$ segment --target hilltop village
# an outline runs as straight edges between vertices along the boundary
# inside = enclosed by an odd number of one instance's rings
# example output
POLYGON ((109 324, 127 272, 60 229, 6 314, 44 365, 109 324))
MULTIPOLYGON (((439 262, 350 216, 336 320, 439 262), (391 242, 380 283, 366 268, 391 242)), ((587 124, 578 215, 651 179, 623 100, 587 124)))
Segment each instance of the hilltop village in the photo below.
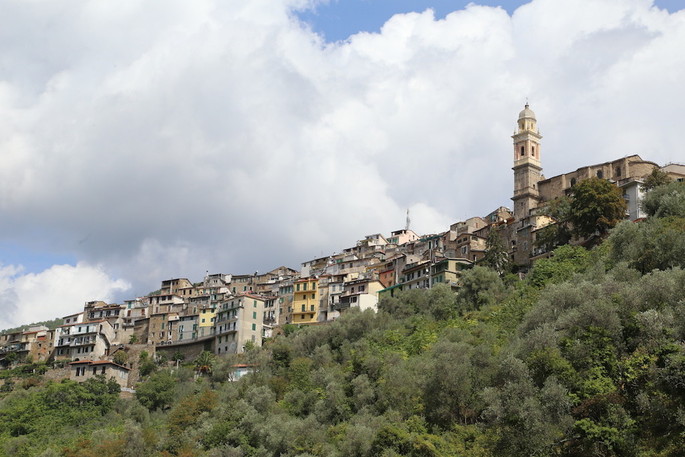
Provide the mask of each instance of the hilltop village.
POLYGON ((519 114, 513 138, 513 210, 501 206, 483 216, 476 216, 453 224, 444 233, 419 235, 406 226, 387 235, 370 234, 342 252, 303 262, 298 270, 283 266, 261 274, 210 273, 199 281, 182 278, 164 279, 157 291, 117 304, 91 300, 71 315, 62 317, 64 324, 53 330, 41 325, 22 331, 0 333, 0 367, 9 367, 21 361, 59 361, 76 381, 102 374, 114 377, 122 387, 133 387, 137 378, 126 363, 118 363, 117 352, 147 352, 151 354, 164 354, 170 359, 177 353, 189 360, 206 350, 218 355, 242 353, 247 348, 256 346, 291 325, 320 325, 334 320, 351 308, 376 309, 379 300, 403 290, 432 287, 439 283, 458 289, 461 272, 480 262, 486 254, 488 236, 496 229, 511 262, 524 271, 536 260, 550 254, 536 244, 538 231, 554 222, 540 210, 549 202, 567 194, 576 183, 592 177, 608 180, 620 188, 627 202, 627 220, 642 218, 640 203, 644 178, 658 168, 674 180, 685 180, 685 165, 671 164, 662 167, 633 155, 600 164, 585 166, 569 173, 547 178, 542 175, 541 137, 534 113, 527 104, 519 114))

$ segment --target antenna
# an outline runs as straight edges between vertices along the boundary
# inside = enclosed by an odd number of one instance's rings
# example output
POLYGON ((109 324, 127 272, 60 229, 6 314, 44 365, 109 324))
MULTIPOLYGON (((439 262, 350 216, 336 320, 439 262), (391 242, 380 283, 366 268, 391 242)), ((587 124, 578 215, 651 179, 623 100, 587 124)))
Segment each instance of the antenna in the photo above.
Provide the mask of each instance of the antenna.
POLYGON ((406 214, 406 230, 409 230, 411 221, 410 216, 410 211, 408 207, 406 214))

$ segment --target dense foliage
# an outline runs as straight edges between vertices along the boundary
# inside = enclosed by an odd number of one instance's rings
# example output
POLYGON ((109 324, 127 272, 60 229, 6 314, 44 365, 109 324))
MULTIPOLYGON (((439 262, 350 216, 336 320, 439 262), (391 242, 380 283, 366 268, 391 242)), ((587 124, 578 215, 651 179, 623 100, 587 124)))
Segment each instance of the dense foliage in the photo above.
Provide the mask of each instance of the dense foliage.
POLYGON ((381 302, 378 313, 351 311, 330 325, 288 328, 288 335, 274 338, 262 348, 252 348, 241 358, 214 358, 207 354, 180 367, 149 371, 133 399, 116 399, 104 380, 80 384, 68 382, 16 387, 0 400, 0 456, 122 457, 133 456, 239 457, 314 456, 398 457, 591 456, 657 457, 680 456, 685 445, 685 300, 681 297, 685 286, 685 224, 678 207, 680 186, 655 196, 653 216, 641 223, 623 223, 611 232, 606 243, 590 252, 581 247, 561 246, 552 258, 540 260, 524 280, 513 280, 485 266, 466 271, 458 294, 443 285, 429 290, 413 290, 381 302), (254 367, 254 372, 234 382, 231 365, 239 361, 254 367))
POLYGON ((59 318, 54 318, 56 319, 50 320, 37 322, 20 326, 19 327, 2 330, 0 333, 6 334, 29 330, 30 327, 43 326, 47 327, 49 329, 54 329, 58 327, 64 323, 63 319, 59 318))
POLYGON ((570 195, 557 198, 547 203, 541 213, 556 221, 540 230, 537 236, 536 245, 545 251, 549 251, 558 246, 567 244, 575 237, 580 240, 590 238, 596 235, 603 237, 625 217, 627 205, 620 188, 606 180, 594 177, 582 181, 570 188, 570 195))

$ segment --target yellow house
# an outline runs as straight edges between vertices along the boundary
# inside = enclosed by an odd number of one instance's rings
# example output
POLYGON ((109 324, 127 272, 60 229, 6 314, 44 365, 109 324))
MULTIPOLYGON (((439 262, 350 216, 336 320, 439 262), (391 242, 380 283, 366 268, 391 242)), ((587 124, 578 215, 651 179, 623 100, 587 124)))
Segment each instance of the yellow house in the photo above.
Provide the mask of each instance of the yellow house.
POLYGON ((292 308, 292 324, 309 324, 318 322, 319 312, 319 301, 318 278, 314 277, 307 277, 296 280, 294 284, 292 308))
POLYGON ((214 326, 214 323, 216 314, 215 309, 211 307, 207 307, 200 310, 199 321, 199 327, 210 327, 214 326))
POLYGON ((439 283, 445 283, 456 289, 460 283, 460 278, 463 270, 471 268, 473 263, 465 259, 454 259, 446 258, 434 263, 431 267, 431 287, 439 283))

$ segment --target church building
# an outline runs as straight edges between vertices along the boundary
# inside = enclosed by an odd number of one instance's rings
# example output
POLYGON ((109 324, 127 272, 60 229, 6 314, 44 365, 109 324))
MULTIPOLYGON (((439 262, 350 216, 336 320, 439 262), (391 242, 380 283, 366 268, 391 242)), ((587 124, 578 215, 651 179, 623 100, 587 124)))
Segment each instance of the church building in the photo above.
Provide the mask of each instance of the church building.
MULTIPOLYGON (((527 266, 537 257, 544 255, 535 245, 536 232, 554 221, 540 213, 540 209, 556 198, 568 195, 570 190, 577 182, 594 177, 608 180, 621 188, 628 203, 627 219, 635 220, 643 216, 639 205, 642 195, 641 186, 643 179, 659 166, 653 162, 644 160, 637 154, 599 164, 581 167, 574 171, 549 178, 545 178, 542 173, 542 155, 541 142, 542 136, 538 128, 535 114, 527 103, 519 114, 515 131, 513 135, 513 166, 514 176, 513 197, 513 219, 509 220, 503 234, 509 245, 512 261, 519 266, 527 266)), ((683 180, 685 176, 685 167, 677 164, 670 164, 660 169, 666 172, 675 180, 683 180)))

